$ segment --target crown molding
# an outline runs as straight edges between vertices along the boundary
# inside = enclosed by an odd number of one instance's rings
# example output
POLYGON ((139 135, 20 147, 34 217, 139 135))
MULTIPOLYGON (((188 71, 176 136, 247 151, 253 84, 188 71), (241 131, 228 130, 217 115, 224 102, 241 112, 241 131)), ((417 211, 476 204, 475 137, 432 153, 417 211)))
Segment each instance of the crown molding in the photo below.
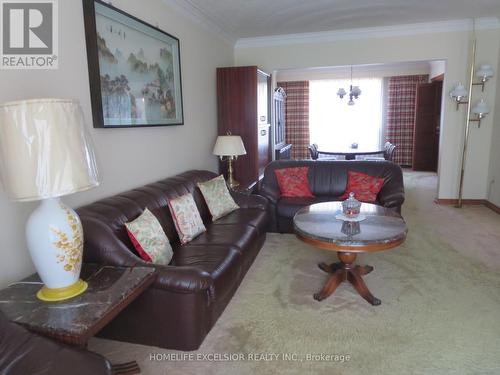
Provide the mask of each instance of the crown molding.
POLYGON ((232 46, 234 46, 238 38, 234 37, 234 33, 228 32, 222 28, 215 22, 205 13, 200 9, 194 5, 188 0, 162 0, 165 4, 171 7, 189 19, 193 21, 201 26, 207 30, 212 32, 217 35, 224 40, 224 41, 232 46))
MULTIPOLYGON (((406 24, 380 27, 348 29, 296 34, 289 34, 247 38, 241 38, 236 41, 235 48, 249 48, 273 46, 314 43, 331 42, 345 40, 406 36, 437 33, 468 31, 473 29, 473 23, 472 19, 463 19, 461 20, 452 20, 436 22, 406 24)), ((475 19, 475 30, 500 29, 500 20, 495 17, 486 17, 475 19)))

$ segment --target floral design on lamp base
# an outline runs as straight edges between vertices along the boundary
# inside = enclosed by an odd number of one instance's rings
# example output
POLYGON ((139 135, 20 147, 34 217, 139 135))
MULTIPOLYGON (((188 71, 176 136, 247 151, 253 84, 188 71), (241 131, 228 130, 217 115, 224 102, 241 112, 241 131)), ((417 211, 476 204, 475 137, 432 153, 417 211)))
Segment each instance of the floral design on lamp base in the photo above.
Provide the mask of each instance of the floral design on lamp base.
POLYGON ((49 198, 41 201, 40 206, 33 212, 28 221, 26 232, 30 253, 38 273, 45 286, 37 294, 38 298, 45 301, 59 301, 72 298, 84 292, 87 288, 87 283, 79 279, 82 262, 83 246, 83 229, 76 212, 61 202, 59 198, 49 198))

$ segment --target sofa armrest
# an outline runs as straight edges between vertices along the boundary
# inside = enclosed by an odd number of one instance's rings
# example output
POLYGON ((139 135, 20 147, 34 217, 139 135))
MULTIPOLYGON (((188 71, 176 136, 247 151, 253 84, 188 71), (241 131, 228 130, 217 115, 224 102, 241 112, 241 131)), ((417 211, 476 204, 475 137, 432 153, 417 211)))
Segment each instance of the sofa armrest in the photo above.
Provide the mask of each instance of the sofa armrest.
POLYGON ((210 295, 213 295, 213 280, 210 275, 206 272, 193 267, 183 266, 167 266, 149 265, 154 267, 157 271, 157 278, 153 285, 153 287, 178 293, 193 293, 208 290, 210 295))
POLYGON ((400 211, 401 206, 404 202, 405 198, 404 181, 402 171, 400 167, 392 163, 386 163, 387 167, 384 171, 384 175, 385 183, 378 195, 378 200, 383 207, 392 208, 396 208, 400 211))
POLYGON ((145 264, 148 264, 129 250, 117 237, 109 227, 99 219, 84 215, 79 215, 83 225, 84 237, 84 250, 83 255, 85 263, 96 263, 105 265, 129 267, 137 265, 141 262, 145 264))
POLYGON ((251 194, 246 194, 232 191, 231 194, 233 198, 240 208, 254 208, 259 209, 264 211, 268 209, 268 203, 267 199, 259 195, 251 194))
POLYGON ((402 205, 404 202, 405 198, 404 191, 392 191, 394 192, 389 192, 385 194, 380 194, 378 198, 379 202, 385 207, 390 208, 396 208, 399 210, 402 205))

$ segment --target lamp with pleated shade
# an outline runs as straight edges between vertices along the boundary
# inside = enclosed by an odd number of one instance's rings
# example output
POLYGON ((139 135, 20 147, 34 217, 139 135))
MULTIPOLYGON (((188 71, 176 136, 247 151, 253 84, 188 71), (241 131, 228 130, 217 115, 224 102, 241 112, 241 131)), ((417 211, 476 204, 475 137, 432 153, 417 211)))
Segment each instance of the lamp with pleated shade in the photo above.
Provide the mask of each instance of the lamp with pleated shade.
POLYGON ((239 182, 235 180, 233 166, 233 162, 238 156, 247 154, 241 137, 237 135, 224 135, 222 136, 218 136, 213 150, 213 154, 219 156, 221 160, 225 157, 228 159, 228 184, 231 188, 235 188, 239 186, 239 182))
POLYGON ((82 261, 83 247, 83 233, 80 220, 74 210, 62 203, 60 197, 93 188, 99 184, 96 160, 90 138, 87 133, 82 111, 77 101, 63 99, 37 99, 5 103, 0 108, 0 174, 5 192, 13 201, 42 201, 27 221, 26 236, 30 255, 41 279, 45 285, 37 294, 38 298, 48 301, 56 301, 71 298, 84 292, 88 285, 79 278, 82 261))

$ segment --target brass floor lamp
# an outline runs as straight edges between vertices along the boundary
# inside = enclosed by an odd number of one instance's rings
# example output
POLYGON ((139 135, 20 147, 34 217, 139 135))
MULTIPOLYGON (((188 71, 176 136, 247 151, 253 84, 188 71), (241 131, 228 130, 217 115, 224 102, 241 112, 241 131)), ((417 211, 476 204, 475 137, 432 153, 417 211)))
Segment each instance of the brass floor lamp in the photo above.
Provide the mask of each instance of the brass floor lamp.
POLYGON ((472 107, 472 87, 477 85, 482 87, 482 92, 484 92, 484 85, 487 80, 493 76, 493 71, 490 65, 482 65, 476 72, 475 65, 477 40, 475 33, 475 25, 473 22, 473 37, 471 49, 471 57, 469 73, 468 92, 459 82, 450 93, 451 98, 455 100, 457 104, 458 111, 460 104, 467 104, 467 108, 465 116, 464 139, 462 152, 458 198, 456 207, 461 208, 463 204, 463 188, 468 144, 470 133, 470 122, 476 122, 480 128, 482 118, 489 112, 489 108, 483 98, 472 107), (478 77, 481 82, 474 82, 474 77, 478 77), (471 118, 471 113, 475 115, 475 118, 471 118), (468 100, 463 100, 468 97, 468 100))

